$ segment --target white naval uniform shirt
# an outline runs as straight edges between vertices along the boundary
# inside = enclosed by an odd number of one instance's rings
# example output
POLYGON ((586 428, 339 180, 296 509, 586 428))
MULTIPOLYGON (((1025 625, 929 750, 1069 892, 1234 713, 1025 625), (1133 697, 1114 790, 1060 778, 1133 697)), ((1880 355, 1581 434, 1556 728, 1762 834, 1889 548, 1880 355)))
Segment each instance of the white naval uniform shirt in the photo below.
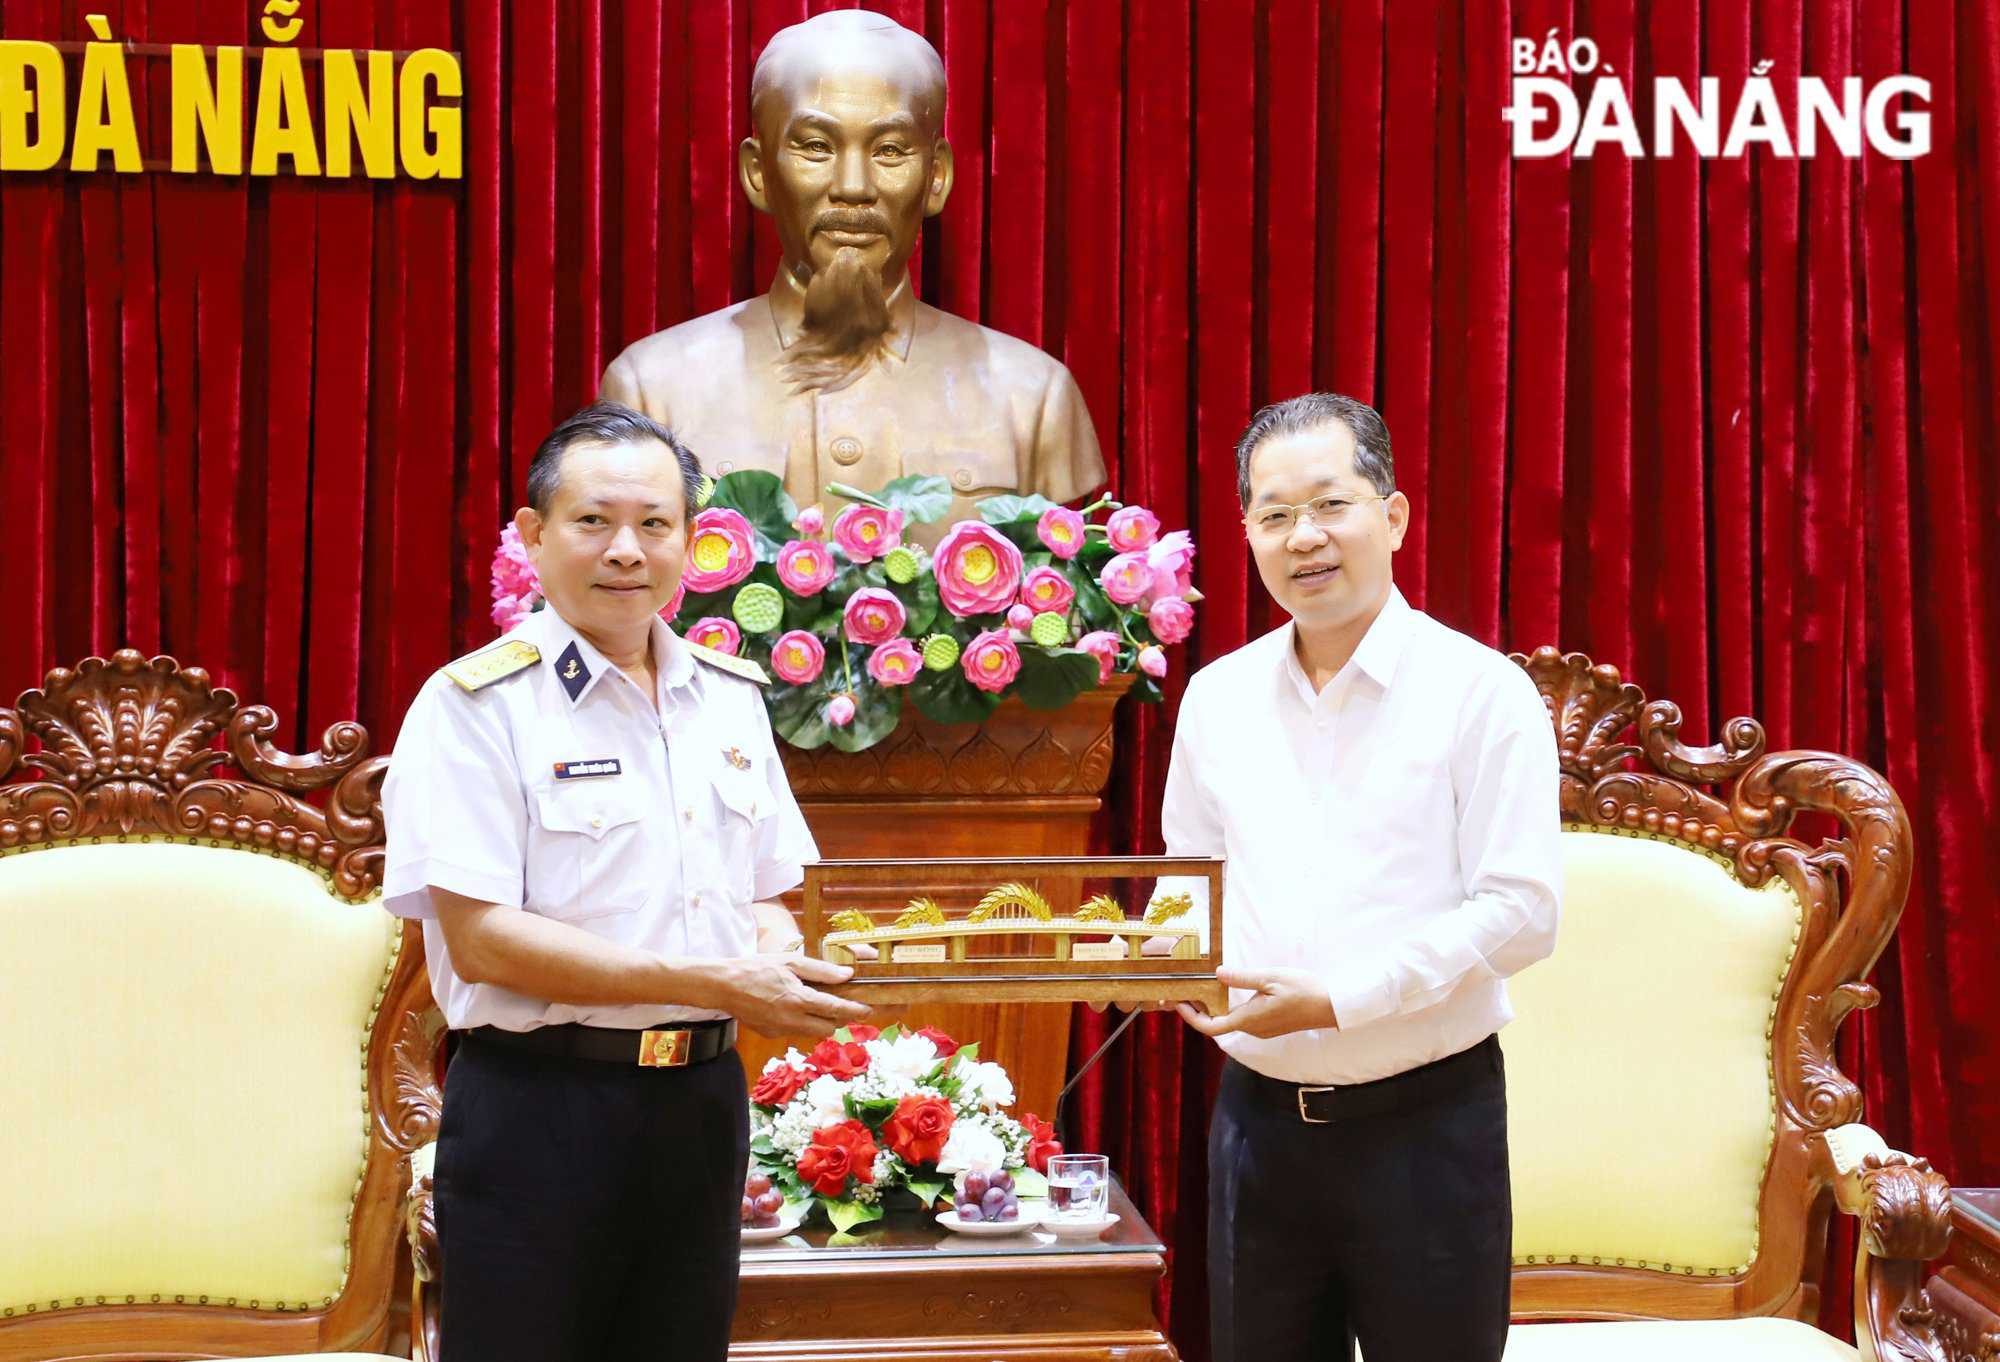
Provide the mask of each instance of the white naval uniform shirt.
MULTIPOLYGON (((1347 665, 1316 695, 1295 654, 1290 623, 1207 666, 1190 680, 1180 709, 1161 816, 1167 854, 1224 856, 1224 962, 1237 967, 1301 967, 1324 979, 1339 1025, 1270 1039, 1230 1033, 1219 1041, 1232 1058, 1270 1077, 1309 1084, 1351 1084, 1399 1073, 1474 1046, 1512 1019, 1503 979, 1553 951, 1562 883, 1557 753, 1549 715, 1532 680, 1506 657, 1414 610, 1394 589, 1347 665)), ((1205 883, 1178 880, 1173 887, 1195 889, 1196 923, 1206 932, 1205 883)))
POLYGON ((551 609, 543 609, 507 635, 537 647, 540 662, 470 693, 440 671, 426 682, 404 720, 383 789, 387 830, 385 904, 398 916, 425 919, 425 945, 434 993, 449 1026, 523 1030, 566 1022, 634 1029, 721 1013, 664 1005, 560 1006, 461 978, 454 971, 430 895, 432 885, 474 899, 541 914, 607 940, 666 955, 726 957, 755 953, 756 931, 750 905, 795 887, 818 851, 789 789, 757 685, 705 664, 660 620, 652 626, 659 706, 551 609), (615 763, 617 773, 562 777, 556 768, 604 771, 615 763))

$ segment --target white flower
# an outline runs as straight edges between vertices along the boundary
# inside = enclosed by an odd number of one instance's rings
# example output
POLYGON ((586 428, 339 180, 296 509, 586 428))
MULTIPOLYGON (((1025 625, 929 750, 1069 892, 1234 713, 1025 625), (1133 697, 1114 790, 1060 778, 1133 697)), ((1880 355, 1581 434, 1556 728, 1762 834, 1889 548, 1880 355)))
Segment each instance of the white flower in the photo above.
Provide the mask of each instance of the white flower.
POLYGON ((1011 1105, 1015 1098, 1013 1086, 1005 1070, 998 1064, 985 1062, 961 1063, 956 1070, 960 1082, 959 1102, 992 1110, 1011 1105))
POLYGON ((912 1033, 903 1033, 893 1040, 874 1039, 865 1043, 870 1055, 870 1070, 912 1083, 936 1067, 938 1060, 936 1047, 928 1038, 912 1033))
POLYGON ((989 1131, 971 1122, 957 1122, 953 1126, 937 1163, 939 1172, 948 1175, 971 1171, 990 1173, 1002 1167, 1006 1156, 1006 1149, 1002 1142, 989 1131))
POLYGON ((805 1057, 793 1047, 782 1056, 775 1056, 766 1062, 760 1073, 768 1074, 782 1068, 788 1068, 802 1071, 806 1062, 805 1057))
POLYGON ((848 1120, 844 1099, 850 1082, 831 1075, 820 1075, 807 1084, 801 1095, 818 1128, 848 1120))

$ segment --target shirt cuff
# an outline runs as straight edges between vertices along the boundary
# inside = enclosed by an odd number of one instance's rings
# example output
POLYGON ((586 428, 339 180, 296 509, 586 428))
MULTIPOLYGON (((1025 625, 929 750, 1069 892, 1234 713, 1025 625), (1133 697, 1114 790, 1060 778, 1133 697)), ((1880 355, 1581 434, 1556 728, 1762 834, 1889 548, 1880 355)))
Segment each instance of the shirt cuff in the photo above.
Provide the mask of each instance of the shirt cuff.
POLYGON ((429 890, 434 887, 482 902, 517 908, 523 905, 520 877, 495 874, 456 865, 434 858, 404 863, 389 870, 385 876, 383 903, 388 911, 399 917, 432 920, 438 915, 429 890))
POLYGON ((1400 1000, 1389 974, 1363 961, 1340 966, 1328 972, 1325 978, 1328 995, 1339 1029, 1350 1030, 1395 1015, 1399 1008, 1400 1000))

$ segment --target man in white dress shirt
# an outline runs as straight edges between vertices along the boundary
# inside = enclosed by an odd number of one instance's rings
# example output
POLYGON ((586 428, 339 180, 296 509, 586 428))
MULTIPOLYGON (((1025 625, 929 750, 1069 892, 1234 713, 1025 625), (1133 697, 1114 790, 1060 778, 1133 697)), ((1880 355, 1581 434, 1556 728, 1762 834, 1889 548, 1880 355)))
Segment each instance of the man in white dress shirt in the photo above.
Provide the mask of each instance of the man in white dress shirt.
POLYGON ((1412 609, 1393 585, 1391 568, 1412 511, 1394 484, 1389 435, 1375 411, 1349 398, 1315 393, 1266 408, 1251 421, 1236 450, 1248 542, 1264 584, 1292 622, 1207 666, 1190 681, 1180 710, 1162 817, 1168 853, 1227 857, 1223 980, 1234 990, 1226 1017, 1180 1006, 1189 1024, 1219 1040, 1228 1057, 1210 1136, 1210 1277, 1215 1362, 1347 1358, 1357 1337, 1368 1362, 1499 1362, 1508 1324, 1511 1228, 1504 1075, 1495 1033, 1511 1018, 1504 979, 1553 950, 1561 886, 1556 743, 1537 688, 1504 656, 1412 609))
POLYGON ((851 971, 789 952, 797 932, 776 896, 797 885, 817 850, 789 790, 750 665, 682 641, 656 614, 678 587, 700 472, 691 454, 653 420, 603 403, 563 423, 534 455, 518 524, 548 604, 500 641, 434 674, 406 715, 385 782, 387 907, 423 921, 432 988, 458 1043, 448 1073, 435 1171, 444 1362, 725 1358, 736 1290, 747 1139, 746 1079, 733 1051, 737 1019, 772 1034, 825 1033, 868 1012, 807 985, 845 980, 851 971))

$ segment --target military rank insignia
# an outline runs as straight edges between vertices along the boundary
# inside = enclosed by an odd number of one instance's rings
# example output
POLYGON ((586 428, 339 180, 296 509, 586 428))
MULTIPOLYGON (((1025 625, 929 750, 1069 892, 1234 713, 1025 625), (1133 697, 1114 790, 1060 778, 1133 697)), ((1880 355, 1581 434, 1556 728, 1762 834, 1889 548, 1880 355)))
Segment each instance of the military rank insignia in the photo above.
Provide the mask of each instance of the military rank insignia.
POLYGON ((450 679, 467 692, 475 692, 524 670, 541 660, 539 652, 533 645, 521 640, 505 640, 495 645, 448 664, 443 670, 450 679))
POLYGON ((730 747, 724 754, 725 758, 732 767, 740 771, 749 770, 752 763, 737 747, 730 747))

